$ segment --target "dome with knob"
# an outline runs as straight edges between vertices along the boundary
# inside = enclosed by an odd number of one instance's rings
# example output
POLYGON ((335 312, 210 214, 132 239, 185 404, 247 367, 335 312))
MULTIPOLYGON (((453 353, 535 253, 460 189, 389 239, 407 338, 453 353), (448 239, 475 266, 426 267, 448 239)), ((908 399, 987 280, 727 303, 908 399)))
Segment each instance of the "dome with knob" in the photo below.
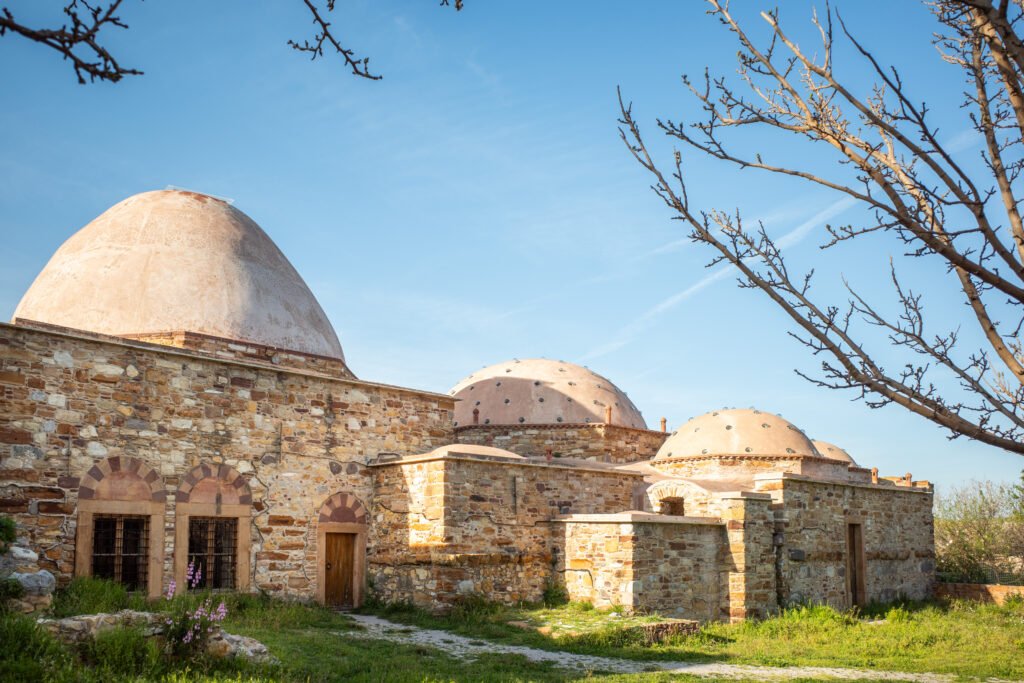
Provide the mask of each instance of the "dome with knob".
POLYGON ((656 459, 695 457, 719 455, 773 456, 796 456, 821 457, 814 445, 802 430, 778 415, 754 409, 723 409, 692 418, 669 436, 658 452, 656 459))
POLYGON ((647 428, 642 415, 626 394, 607 379, 584 367, 561 361, 542 359, 515 359, 487 367, 464 378, 449 393, 458 399, 455 409, 455 426, 488 425, 598 423, 641 429, 647 428))

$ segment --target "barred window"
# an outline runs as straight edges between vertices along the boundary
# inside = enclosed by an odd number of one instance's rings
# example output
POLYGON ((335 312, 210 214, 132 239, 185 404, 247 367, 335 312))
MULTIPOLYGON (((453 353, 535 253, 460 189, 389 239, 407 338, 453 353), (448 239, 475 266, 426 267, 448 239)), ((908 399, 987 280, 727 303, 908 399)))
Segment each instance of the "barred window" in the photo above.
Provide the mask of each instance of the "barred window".
POLYGON ((92 576, 110 579, 123 584, 130 590, 145 590, 147 581, 148 559, 148 518, 144 516, 104 515, 96 514, 93 521, 92 576))
POLYGON ((232 589, 236 588, 237 540, 238 519, 233 518, 190 517, 189 522, 189 559, 200 578, 195 587, 205 589, 232 589))

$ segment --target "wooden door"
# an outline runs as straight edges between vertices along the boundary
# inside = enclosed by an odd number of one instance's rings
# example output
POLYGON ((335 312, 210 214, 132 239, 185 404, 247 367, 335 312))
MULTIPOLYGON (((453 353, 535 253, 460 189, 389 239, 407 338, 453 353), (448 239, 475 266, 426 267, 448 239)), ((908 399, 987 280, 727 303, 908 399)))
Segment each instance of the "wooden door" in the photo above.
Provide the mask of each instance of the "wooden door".
POLYGON ((355 607, 354 580, 354 566, 356 534, 350 533, 326 533, 325 572, 325 602, 330 605, 346 608, 355 607))
POLYGON ((862 530, 861 524, 848 524, 847 538, 848 552, 848 564, 847 571, 849 591, 849 606, 861 606, 865 604, 865 585, 862 530))

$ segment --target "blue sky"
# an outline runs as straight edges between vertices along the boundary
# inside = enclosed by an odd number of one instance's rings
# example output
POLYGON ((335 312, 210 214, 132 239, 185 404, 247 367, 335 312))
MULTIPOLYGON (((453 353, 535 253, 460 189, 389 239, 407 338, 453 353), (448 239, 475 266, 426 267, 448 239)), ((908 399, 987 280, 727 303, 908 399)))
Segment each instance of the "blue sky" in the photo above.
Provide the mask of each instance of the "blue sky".
MULTIPOLYGON (((311 63, 285 46, 288 38, 312 35, 301 2, 126 1, 122 14, 131 30, 110 33, 107 42, 124 63, 147 73, 118 83, 78 86, 68 65, 41 47, 8 36, 0 40, 0 213, 0 315, 9 317, 25 289, 61 242, 109 206, 134 193, 176 185, 230 198, 270 234, 310 284, 338 331, 354 372, 366 379, 443 391, 477 368, 513 357, 550 357, 587 364, 626 390, 653 427, 665 415, 671 427, 710 409, 753 406, 780 413, 813 436, 843 445, 860 463, 949 485, 977 479, 1016 480, 1024 459, 966 440, 950 442, 936 426, 897 408, 872 411, 846 394, 816 389, 792 371, 818 366, 788 334, 788 320, 755 292, 738 289, 730 273, 704 269, 710 253, 687 241, 617 137, 616 86, 620 86, 666 161, 670 148, 652 132, 655 116, 693 121, 696 106, 680 84, 680 74, 735 73, 735 43, 698 2, 574 3, 469 1, 461 14, 428 1, 340 1, 333 21, 339 35, 385 77, 377 83, 351 77, 336 59, 311 63)), ((900 260, 898 244, 879 238, 836 253, 819 251, 824 222, 857 220, 858 209, 819 189, 745 172, 689 155, 690 197, 707 208, 739 209, 785 240, 794 267, 817 267, 821 298, 842 301, 842 276, 875 302, 892 301, 885 281, 890 253, 900 260)), ((960 105, 959 76, 939 61, 929 42, 932 20, 916 3, 835 2, 857 35, 885 61, 898 63, 919 98, 931 101, 944 136, 969 161, 978 152, 960 105)), ((937 332, 964 312, 936 263, 910 263, 905 270, 925 299, 937 332)), ((781 139, 752 139, 761 152, 827 172, 828 156, 781 139)), ((785 2, 783 17, 801 41, 809 41, 810 3, 785 2)), ((845 76, 867 88, 862 66, 844 48, 836 54, 845 76)), ((46 3, 9 3, 26 20, 54 15, 46 3)), ((753 23, 761 3, 749 2, 740 14, 753 23)))

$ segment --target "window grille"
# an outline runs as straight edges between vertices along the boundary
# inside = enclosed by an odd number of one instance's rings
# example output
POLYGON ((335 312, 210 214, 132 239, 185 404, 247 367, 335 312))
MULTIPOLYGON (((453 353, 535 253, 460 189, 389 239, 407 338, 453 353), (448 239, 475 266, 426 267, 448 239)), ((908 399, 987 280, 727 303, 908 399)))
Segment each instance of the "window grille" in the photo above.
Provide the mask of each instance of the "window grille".
POLYGON ((191 517, 189 521, 189 559, 196 571, 200 572, 200 578, 195 588, 200 589, 232 589, 236 588, 237 542, 237 532, 238 520, 234 518, 191 517))
POLYGON ((130 590, 144 590, 147 582, 148 562, 148 518, 144 516, 94 515, 92 565, 92 576, 110 579, 125 585, 130 590))

